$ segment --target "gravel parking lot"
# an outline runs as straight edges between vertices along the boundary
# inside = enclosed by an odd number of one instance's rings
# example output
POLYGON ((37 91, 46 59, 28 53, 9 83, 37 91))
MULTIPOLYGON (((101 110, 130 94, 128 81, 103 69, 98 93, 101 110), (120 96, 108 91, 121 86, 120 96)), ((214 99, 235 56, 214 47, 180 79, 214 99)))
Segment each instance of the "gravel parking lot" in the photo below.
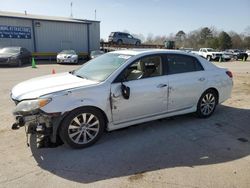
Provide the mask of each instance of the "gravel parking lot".
POLYGON ((57 72, 69 71, 78 67, 80 65, 59 65, 52 63, 38 63, 38 68, 34 69, 29 66, 20 68, 0 67, 0 115, 1 119, 0 134, 0 187, 46 187, 135 187, 237 187, 250 188, 250 61, 245 61, 215 63, 220 66, 229 68, 234 73, 234 87, 231 99, 219 106, 213 116, 207 119, 198 119, 192 114, 154 121, 116 131, 105 133, 98 143, 89 148, 81 150, 72 150, 62 145, 56 148, 36 149, 31 137, 31 147, 26 147, 26 138, 23 128, 17 131, 12 131, 11 126, 14 120, 11 113, 14 105, 9 96, 11 88, 16 84, 27 79, 47 74, 51 74, 53 69, 57 72))

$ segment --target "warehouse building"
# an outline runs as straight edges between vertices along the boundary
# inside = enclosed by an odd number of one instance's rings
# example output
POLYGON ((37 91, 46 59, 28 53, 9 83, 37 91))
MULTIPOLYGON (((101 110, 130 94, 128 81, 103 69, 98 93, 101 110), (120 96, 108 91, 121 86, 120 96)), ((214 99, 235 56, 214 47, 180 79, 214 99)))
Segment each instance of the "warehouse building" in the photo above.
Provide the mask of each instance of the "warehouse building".
POLYGON ((0 11, 0 47, 13 46, 21 46, 26 48, 35 54, 39 55, 55 54, 62 50, 69 49, 73 49, 78 53, 84 55, 89 54, 90 51, 95 50, 99 50, 100 46, 100 22, 98 21, 59 17, 44 16, 36 15, 6 12, 0 11))

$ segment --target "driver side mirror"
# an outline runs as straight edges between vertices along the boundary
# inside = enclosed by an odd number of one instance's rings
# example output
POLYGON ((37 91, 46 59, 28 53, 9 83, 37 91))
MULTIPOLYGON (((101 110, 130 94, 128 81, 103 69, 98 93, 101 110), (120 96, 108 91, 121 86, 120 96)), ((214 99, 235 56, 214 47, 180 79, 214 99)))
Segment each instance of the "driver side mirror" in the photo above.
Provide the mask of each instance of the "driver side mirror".
POLYGON ((128 100, 130 96, 130 88, 122 83, 121 84, 121 91, 122 95, 124 98, 124 99, 128 100))

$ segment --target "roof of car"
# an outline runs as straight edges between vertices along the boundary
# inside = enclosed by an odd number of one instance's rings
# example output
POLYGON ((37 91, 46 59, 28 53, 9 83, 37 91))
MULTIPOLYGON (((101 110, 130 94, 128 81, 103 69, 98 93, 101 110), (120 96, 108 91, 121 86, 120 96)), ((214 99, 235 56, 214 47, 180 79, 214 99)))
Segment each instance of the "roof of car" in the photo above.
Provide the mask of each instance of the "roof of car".
POLYGON ((153 53, 173 53, 187 55, 187 54, 193 56, 194 56, 193 54, 185 52, 178 50, 161 49, 131 49, 129 50, 120 50, 111 52, 111 53, 115 53, 127 55, 143 55, 143 54, 145 55, 153 53))

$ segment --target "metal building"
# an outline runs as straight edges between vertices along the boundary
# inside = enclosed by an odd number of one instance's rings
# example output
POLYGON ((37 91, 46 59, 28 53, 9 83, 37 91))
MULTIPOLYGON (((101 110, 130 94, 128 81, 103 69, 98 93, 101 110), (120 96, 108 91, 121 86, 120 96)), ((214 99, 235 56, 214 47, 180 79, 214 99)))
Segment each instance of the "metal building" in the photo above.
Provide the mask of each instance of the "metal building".
POLYGON ((90 54, 88 53, 93 50, 98 50, 100 47, 100 22, 98 21, 87 20, 70 18, 58 17, 45 16, 26 14, 6 12, 0 11, 0 47, 9 46, 21 46, 26 48, 35 54, 54 54, 62 50, 67 49, 72 49, 79 53, 82 55, 90 54))

